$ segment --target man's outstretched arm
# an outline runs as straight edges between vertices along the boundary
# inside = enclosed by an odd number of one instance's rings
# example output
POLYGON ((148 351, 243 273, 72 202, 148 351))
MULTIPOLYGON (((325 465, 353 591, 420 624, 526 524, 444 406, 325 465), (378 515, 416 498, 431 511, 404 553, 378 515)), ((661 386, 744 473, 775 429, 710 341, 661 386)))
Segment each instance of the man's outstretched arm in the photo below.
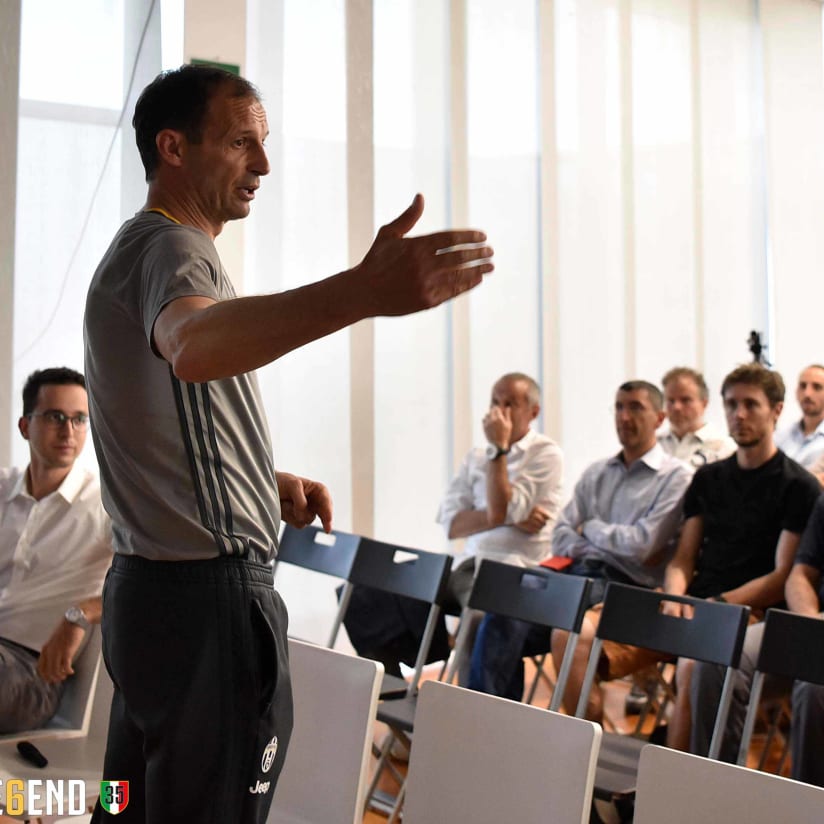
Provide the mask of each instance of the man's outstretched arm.
POLYGON ((189 382, 204 382, 246 373, 273 361, 295 349, 368 317, 403 315, 431 308, 480 284, 483 275, 493 270, 491 247, 484 246, 485 233, 474 230, 457 230, 406 238, 423 213, 423 197, 417 194, 409 208, 393 221, 381 228, 362 262, 355 267, 315 283, 281 293, 215 302, 212 298, 198 296, 178 298, 163 308, 154 324, 153 342, 158 352, 170 363, 177 378, 189 382))

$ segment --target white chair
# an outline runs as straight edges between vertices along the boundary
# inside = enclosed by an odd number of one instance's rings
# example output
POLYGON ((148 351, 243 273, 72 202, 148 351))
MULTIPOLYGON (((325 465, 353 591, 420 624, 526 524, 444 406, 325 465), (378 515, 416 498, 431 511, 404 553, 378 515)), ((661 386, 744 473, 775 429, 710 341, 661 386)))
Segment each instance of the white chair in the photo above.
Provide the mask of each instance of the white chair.
POLYGON ((383 667, 380 663, 289 639, 289 650, 294 702, 294 728, 283 771, 279 779, 268 819, 271 824, 355 824, 362 821, 368 764, 383 667))
POLYGON ((101 641, 101 632, 99 627, 94 626, 90 628, 85 645, 72 665, 76 673, 66 684, 56 714, 41 728, 9 734, 0 735, 0 743, 39 740, 53 738, 68 738, 85 736, 88 732, 98 675, 102 666, 101 641))
POLYGON ((589 821, 595 771, 602 729, 595 723, 435 681, 426 681, 419 694, 403 814, 404 824, 500 824, 509 820, 523 824, 584 824, 589 821))
MULTIPOLYGON (((48 760, 48 765, 44 768, 35 767, 21 757, 16 748, 16 741, 5 741, 0 743, 0 779, 5 787, 10 778, 29 780, 62 780, 67 793, 70 789, 67 782, 71 779, 83 781, 83 794, 82 805, 84 809, 94 804, 99 794, 106 743, 113 687, 105 667, 98 664, 95 669, 96 677, 90 692, 91 697, 88 711, 87 734, 73 733, 71 737, 66 737, 38 740, 37 747, 48 760)), ((54 810, 51 815, 62 815, 61 810, 54 810)), ((35 736, 28 735, 26 741, 35 736)), ((99 629, 96 634, 99 640, 99 629)))
POLYGON ((779 822, 821 822, 824 809, 824 789, 766 773, 648 744, 642 751, 639 766, 634 820, 634 824, 695 824, 731 824, 735 822, 750 824, 775 824, 779 822))

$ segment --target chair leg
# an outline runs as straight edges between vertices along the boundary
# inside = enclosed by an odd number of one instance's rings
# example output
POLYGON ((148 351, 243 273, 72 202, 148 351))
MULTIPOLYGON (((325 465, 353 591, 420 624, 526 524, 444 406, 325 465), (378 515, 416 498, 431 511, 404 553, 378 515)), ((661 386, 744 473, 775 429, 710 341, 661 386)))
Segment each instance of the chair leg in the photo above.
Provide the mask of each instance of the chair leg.
POLYGON ((389 728, 379 751, 373 743, 373 754, 376 754, 378 759, 373 776, 367 789, 364 810, 364 815, 372 806, 395 816, 400 812, 406 784, 406 776, 397 770, 390 760, 390 755, 393 744, 398 740, 407 750, 411 750, 411 740, 404 732, 389 728), (379 792, 377 788, 381 776, 387 770, 399 787, 398 793, 394 798, 388 793, 379 792), (385 794, 386 798, 378 797, 385 794))
POLYGON ((388 819, 387 824, 395 824, 399 819, 405 796, 407 783, 405 778, 399 791, 393 808, 388 819))
POLYGON ((531 659, 536 669, 536 671, 527 695, 524 699, 524 703, 531 704, 534 698, 538 686, 541 681, 545 681, 549 687, 551 691, 555 689, 555 683, 552 678, 548 675, 544 668, 545 662, 549 653, 547 652, 538 657, 534 655, 531 659))

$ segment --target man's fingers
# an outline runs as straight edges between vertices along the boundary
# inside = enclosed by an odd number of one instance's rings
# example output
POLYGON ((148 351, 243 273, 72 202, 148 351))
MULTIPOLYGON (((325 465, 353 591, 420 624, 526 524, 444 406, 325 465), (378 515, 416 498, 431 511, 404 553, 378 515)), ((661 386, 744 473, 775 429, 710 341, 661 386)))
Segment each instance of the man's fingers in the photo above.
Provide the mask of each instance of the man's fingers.
POLYGON ((408 233, 416 224, 422 215, 424 207, 424 200, 422 195, 418 192, 409 207, 400 215, 392 221, 382 227, 379 234, 389 234, 398 237, 402 237, 408 233))
POLYGON ((491 246, 473 246, 442 252, 437 252, 436 263, 439 267, 446 269, 457 268, 478 261, 485 261, 492 258, 494 251, 491 246))
POLYGON ((437 252, 464 245, 485 243, 487 236, 484 231, 469 229, 460 230, 446 230, 413 238, 415 242, 422 244, 432 251, 437 252))

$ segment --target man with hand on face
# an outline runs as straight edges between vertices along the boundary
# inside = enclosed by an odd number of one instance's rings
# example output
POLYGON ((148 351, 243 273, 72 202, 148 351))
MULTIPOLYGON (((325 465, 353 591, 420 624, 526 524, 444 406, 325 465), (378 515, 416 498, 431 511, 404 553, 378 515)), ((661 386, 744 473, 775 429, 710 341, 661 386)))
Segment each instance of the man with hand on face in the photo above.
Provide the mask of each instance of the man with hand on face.
MULTIPOLYGON (((433 307, 478 285, 493 268, 482 231, 460 230, 407 238, 424 211, 420 194, 400 216, 382 228, 359 265, 312 284, 276 294, 237 298, 213 243, 227 221, 246 218, 269 164, 264 144, 269 130, 259 93, 247 80, 212 66, 186 66, 159 75, 140 95, 132 121, 149 188, 145 207, 121 227, 94 274, 87 298, 85 319, 86 367, 105 507, 112 517, 115 554, 104 591, 103 652, 115 685, 103 778, 130 782, 130 800, 117 822, 177 822, 262 824, 266 819, 291 734, 292 710, 284 604, 273 588, 272 565, 281 517, 298 528, 319 517, 325 529, 332 529, 332 501, 324 485, 274 469, 267 424, 254 371, 295 349, 368 317, 406 314, 433 307)), ((99 803, 93 821, 112 820, 99 803)))
MULTIPOLYGON (((561 503, 563 466, 561 450, 551 439, 532 430, 530 425, 540 412, 540 389, 533 379, 522 373, 510 373, 501 377, 493 386, 490 407, 482 420, 487 447, 470 450, 450 485, 436 517, 451 539, 466 538, 462 555, 450 579, 451 592, 461 606, 466 606, 477 565, 485 558, 522 566, 537 565, 551 554, 551 534, 561 503)), ((469 661, 460 662, 459 680, 463 686, 469 682, 469 661)), ((466 648, 472 649, 472 640, 481 616, 475 615, 466 648)))
MULTIPOLYGON (((535 380, 522 373, 508 373, 494 383, 489 409, 482 420, 487 446, 474 448, 465 457, 440 506, 437 517, 450 539, 466 538, 464 549, 449 578, 449 591, 457 606, 466 606, 477 565, 483 557, 523 566, 537 564, 551 553, 550 534, 560 505, 562 478, 562 450, 550 439, 530 428, 540 411, 540 389, 535 380)), ((360 655, 381 661, 389 673, 400 674, 400 663, 414 664, 429 610, 417 602, 359 587, 354 590, 344 622, 351 641, 360 655)), ((433 643, 432 660, 448 652, 445 628, 440 625, 433 643)), ((459 662, 459 682, 464 686, 468 680, 468 661, 459 662)), ((475 627, 480 616, 469 617, 475 627)))
MULTIPOLYGON (((615 427, 622 449, 617 455, 597 462, 587 468, 575 486, 572 499, 561 512, 552 535, 553 555, 570 559, 567 573, 595 578, 588 612, 580 635, 564 699, 567 712, 575 711, 599 615, 605 587, 610 580, 650 587, 660 586, 669 548, 680 523, 682 498, 692 473, 684 463, 666 453, 657 442, 655 432, 664 419, 661 390, 646 381, 634 380, 620 385, 615 397, 615 427)), ((498 616, 487 616, 481 625, 473 652, 471 687, 520 701, 523 685, 521 658, 531 625, 498 616)), ((635 649, 604 644, 606 678, 621 677, 646 664, 646 658, 635 649)), ((556 668, 560 668, 568 634, 556 630, 552 634, 552 651, 556 668)), ((600 690, 594 687, 587 716, 599 721, 603 713, 600 690)))
POLYGON ((701 373, 688 367, 675 367, 667 372, 662 379, 666 415, 669 425, 668 431, 658 436, 658 441, 666 452, 696 467, 726 457, 735 450, 735 444, 730 438, 726 437, 711 424, 705 423, 704 418, 709 399, 708 387, 701 373))
POLYGON ((0 469, 0 735, 42 727, 56 711, 66 679, 73 674, 72 664, 83 643, 89 625, 100 622, 102 582, 111 562, 111 525, 103 509, 97 479, 74 463, 86 442, 88 406, 83 375, 69 368, 51 368, 30 374, 23 391, 23 413, 17 426, 29 446, 30 461, 27 469, 0 469))

